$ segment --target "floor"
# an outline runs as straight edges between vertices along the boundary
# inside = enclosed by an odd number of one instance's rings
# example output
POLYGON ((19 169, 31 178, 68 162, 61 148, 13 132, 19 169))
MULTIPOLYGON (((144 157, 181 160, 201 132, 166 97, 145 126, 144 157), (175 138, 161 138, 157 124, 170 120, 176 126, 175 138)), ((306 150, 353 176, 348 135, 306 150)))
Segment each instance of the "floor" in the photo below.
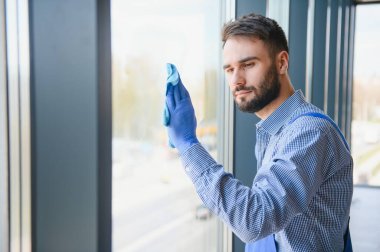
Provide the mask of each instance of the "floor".
POLYGON ((350 229, 352 240, 353 247, 353 251, 358 252, 379 252, 380 250, 380 188, 360 187, 355 187, 354 192, 351 209, 351 214, 350 229))

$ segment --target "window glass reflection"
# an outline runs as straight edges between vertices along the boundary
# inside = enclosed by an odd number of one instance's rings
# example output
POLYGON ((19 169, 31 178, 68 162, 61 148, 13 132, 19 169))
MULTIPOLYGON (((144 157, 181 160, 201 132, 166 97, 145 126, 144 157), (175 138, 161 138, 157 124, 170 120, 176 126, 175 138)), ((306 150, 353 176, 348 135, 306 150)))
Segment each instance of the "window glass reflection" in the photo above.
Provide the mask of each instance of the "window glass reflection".
POLYGON ((355 165, 354 170, 354 183, 380 186, 380 73, 378 60, 380 53, 378 46, 380 43, 380 35, 378 28, 380 21, 380 4, 371 4, 369 5, 358 5, 356 11, 355 45, 354 66, 354 86, 353 109, 352 136, 352 151, 355 165))
POLYGON ((198 124, 197 135, 206 148, 216 157, 217 131, 216 119, 217 89, 217 70, 220 51, 219 47, 220 13, 219 0, 163 0, 159 1, 147 0, 136 1, 112 0, 113 113, 113 251, 217 251, 217 220, 201 203, 194 191, 192 184, 184 172, 176 151, 169 148, 166 130, 162 125, 162 120, 166 75, 166 62, 175 63, 186 86, 190 92, 197 115, 198 124))

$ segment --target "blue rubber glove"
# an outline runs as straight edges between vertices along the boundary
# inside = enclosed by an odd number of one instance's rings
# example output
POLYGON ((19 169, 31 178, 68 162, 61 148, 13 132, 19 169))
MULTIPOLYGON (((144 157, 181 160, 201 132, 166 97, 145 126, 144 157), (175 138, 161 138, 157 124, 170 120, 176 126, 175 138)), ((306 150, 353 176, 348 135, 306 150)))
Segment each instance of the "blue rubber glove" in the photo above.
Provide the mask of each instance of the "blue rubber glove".
POLYGON ((183 153, 194 144, 199 142, 196 136, 196 128, 197 124, 194 109, 188 92, 184 86, 174 65, 171 65, 175 71, 178 76, 178 80, 176 85, 167 85, 166 100, 166 106, 168 110, 169 118, 167 125, 168 129, 168 133, 171 144, 181 153, 183 153))

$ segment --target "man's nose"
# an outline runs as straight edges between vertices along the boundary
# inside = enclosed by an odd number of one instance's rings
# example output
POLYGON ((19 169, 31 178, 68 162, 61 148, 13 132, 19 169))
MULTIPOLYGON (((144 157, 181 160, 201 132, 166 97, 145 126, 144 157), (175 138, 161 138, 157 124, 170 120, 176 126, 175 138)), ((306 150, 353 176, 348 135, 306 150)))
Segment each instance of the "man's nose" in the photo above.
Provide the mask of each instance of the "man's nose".
POLYGON ((242 85, 246 84, 245 83, 245 77, 242 70, 241 69, 237 69, 232 73, 231 77, 230 82, 231 87, 242 85))

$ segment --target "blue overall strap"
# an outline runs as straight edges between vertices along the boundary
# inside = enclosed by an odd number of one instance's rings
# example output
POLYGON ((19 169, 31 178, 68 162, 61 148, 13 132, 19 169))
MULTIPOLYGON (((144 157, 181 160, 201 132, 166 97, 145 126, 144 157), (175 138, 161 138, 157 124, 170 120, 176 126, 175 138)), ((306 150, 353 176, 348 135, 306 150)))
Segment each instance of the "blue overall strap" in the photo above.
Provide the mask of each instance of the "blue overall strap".
POLYGON ((303 116, 310 116, 324 119, 330 122, 331 124, 336 130, 339 134, 345 145, 347 149, 347 150, 351 151, 350 150, 349 146, 343 134, 337 125, 331 118, 324 114, 316 112, 310 112, 308 113, 307 113, 299 115, 289 122, 289 124, 293 123, 294 121, 303 116))
POLYGON ((344 236, 344 252, 351 252, 353 251, 352 246, 350 234, 349 229, 349 220, 348 223, 347 229, 344 236))
POLYGON ((245 252, 276 252, 276 247, 275 243, 274 234, 271 234, 255 242, 249 243, 246 244, 245 248, 245 252))
MULTIPOLYGON (((309 116, 321 118, 326 120, 330 122, 339 134, 345 145, 348 151, 350 151, 349 145, 348 144, 343 134, 337 125, 331 118, 324 114, 315 112, 310 112, 308 113, 302 114, 293 119, 289 124, 293 123, 294 121, 300 117, 305 116, 309 116)), ((353 251, 352 246, 350 234, 349 229, 349 225, 348 223, 346 231, 344 235, 344 252, 351 252, 353 251)))

